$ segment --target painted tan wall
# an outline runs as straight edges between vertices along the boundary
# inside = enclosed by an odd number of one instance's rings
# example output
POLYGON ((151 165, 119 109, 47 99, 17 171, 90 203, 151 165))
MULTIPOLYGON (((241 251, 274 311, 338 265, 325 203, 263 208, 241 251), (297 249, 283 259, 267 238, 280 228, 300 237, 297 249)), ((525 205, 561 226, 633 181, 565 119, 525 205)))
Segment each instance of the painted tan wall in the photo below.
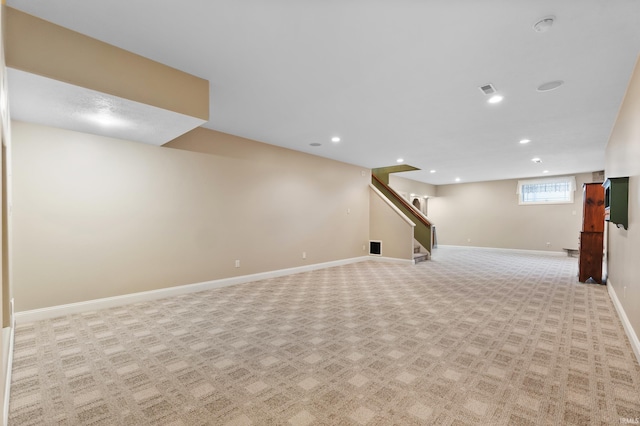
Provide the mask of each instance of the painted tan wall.
POLYGON ((409 195, 412 193, 421 196, 428 196, 432 197, 436 195, 437 191, 437 187, 433 185, 398 176, 394 174, 389 174, 389 186, 397 192, 403 192, 409 195))
POLYGON ((409 260, 413 260, 413 226, 406 221, 397 211, 381 198, 379 194, 370 188, 370 226, 369 231, 371 240, 377 240, 381 241, 381 256, 385 257, 409 260))
POLYGON ((401 194, 406 194, 407 198, 405 198, 411 202, 411 194, 415 194, 420 200, 421 204, 421 208, 420 210, 428 216, 429 215, 428 206, 428 199, 423 198, 426 196, 431 197, 436 196, 437 187, 433 185, 398 176, 395 174, 389 174, 389 186, 397 192, 401 194))
POLYGON ((354 166, 203 129, 185 136, 218 149, 210 154, 147 145, 13 121, 14 211, 14 293, 17 311, 21 311, 143 291, 362 256, 369 237, 369 174, 354 166), (234 268, 235 259, 240 259, 241 268, 234 268))
POLYGON ((429 199, 429 218, 436 227, 438 244, 520 249, 560 251, 564 248, 578 248, 578 241, 582 218, 582 183, 592 182, 592 173, 576 174, 576 189, 574 204, 538 205, 520 206, 516 193, 518 180, 508 180, 437 186, 437 197, 429 199))
POLYGON ((6 38, 6 57, 8 66, 17 69, 112 95, 176 112, 205 120, 209 120, 209 82, 205 80, 124 50, 9 7, 3 6, 4 11, 7 15, 6 38))
POLYGON ((5 147, 10 144, 8 128, 8 100, 6 82, 6 69, 4 57, 4 41, 5 15, 4 6, 0 6, 0 127, 0 143, 2 147, 0 158, 0 185, 2 189, 2 195, 0 199, 0 209, 2 220, 0 230, 0 317, 2 333, 0 335, 0 403, 3 409, 0 409, 0 423, 4 423, 4 407, 8 395, 5 395, 5 386, 9 373, 9 353, 10 349, 9 338, 12 327, 8 303, 11 297, 9 284, 7 239, 8 235, 7 222, 7 211, 6 170, 4 164, 7 152, 5 147))
POLYGON ((608 224, 608 284, 612 285, 621 304, 635 332, 635 336, 640 337, 640 251, 640 90, 640 60, 633 74, 606 149, 606 157, 605 172, 607 178, 629 176, 629 225, 627 230, 608 224))

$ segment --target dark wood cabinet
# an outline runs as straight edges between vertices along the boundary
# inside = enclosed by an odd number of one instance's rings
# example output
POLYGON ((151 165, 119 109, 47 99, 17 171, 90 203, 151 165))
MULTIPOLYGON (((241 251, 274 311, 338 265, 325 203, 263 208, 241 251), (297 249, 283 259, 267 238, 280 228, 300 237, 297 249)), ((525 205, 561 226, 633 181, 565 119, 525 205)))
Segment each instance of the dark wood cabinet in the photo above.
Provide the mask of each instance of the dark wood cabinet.
POLYGON ((605 193, 604 189, 600 183, 589 183, 583 185, 583 214, 582 231, 580 235, 579 282, 585 282, 590 278, 598 283, 602 283, 603 241, 604 230, 605 200, 605 193))
POLYGON ((605 192, 601 184, 599 183, 590 183, 584 184, 583 191, 583 222, 582 231, 587 232, 604 232, 605 192))
POLYGON ((591 278, 598 283, 602 283, 603 244, 603 232, 581 232, 580 237, 579 275, 579 281, 584 282, 591 278))

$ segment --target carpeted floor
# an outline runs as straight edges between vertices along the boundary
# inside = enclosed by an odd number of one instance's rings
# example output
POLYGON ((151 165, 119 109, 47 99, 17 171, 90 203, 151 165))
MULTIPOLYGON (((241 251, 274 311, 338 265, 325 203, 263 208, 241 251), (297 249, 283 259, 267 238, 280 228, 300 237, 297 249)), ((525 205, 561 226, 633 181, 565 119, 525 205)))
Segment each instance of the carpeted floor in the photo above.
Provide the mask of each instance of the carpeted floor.
POLYGON ((576 279, 577 258, 523 252, 441 247, 434 252, 433 260, 415 265, 367 262, 71 316, 17 326, 10 408, 10 425, 419 425, 613 425, 640 418, 640 369, 604 286, 579 284, 576 279))

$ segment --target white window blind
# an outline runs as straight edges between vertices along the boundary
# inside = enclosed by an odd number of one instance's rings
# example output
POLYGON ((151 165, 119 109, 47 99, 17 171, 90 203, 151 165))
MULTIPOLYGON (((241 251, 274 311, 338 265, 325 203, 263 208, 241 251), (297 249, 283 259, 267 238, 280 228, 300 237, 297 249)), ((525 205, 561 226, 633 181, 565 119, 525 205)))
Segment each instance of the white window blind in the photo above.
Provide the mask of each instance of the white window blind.
POLYGON ((551 178, 522 180, 518 181, 517 193, 519 198, 519 204, 549 204, 572 203, 574 200, 574 195, 576 188, 575 176, 564 176, 551 178))

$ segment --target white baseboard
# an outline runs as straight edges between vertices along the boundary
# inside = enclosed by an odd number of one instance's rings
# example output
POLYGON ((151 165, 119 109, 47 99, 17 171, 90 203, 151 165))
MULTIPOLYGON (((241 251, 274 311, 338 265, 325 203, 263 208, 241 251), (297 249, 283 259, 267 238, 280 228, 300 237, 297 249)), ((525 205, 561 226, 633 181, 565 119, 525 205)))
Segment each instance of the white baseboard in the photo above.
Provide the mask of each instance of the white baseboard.
POLYGON ((630 322, 623 307, 618 298, 614 288, 610 280, 608 280, 607 287, 608 292, 618 314, 631 345, 634 352, 639 363, 640 363, 640 341, 638 336, 630 322))
MULTIPOLYGON (((449 245, 439 244, 437 248, 436 246, 433 250, 437 250, 438 247, 447 248, 467 248, 492 251, 514 252, 518 252, 534 254, 543 254, 555 256, 561 256, 565 257, 567 256, 566 252, 562 251, 551 251, 539 250, 519 249, 491 247, 471 246, 449 245)), ((433 256, 434 251, 432 251, 433 256)))
POLYGON ((358 257, 285 269, 228 278, 155 290, 110 297, 26 311, 14 313, 16 325, 79 313, 114 307, 184 294, 218 288, 260 280, 284 276, 299 273, 371 260, 369 256, 358 257))
POLYGON ((400 263, 405 264, 415 264, 415 261, 412 259, 404 259, 387 257, 375 255, 371 255, 366 258, 366 260, 381 262, 400 263))
POLYGON ((5 327, 2 331, 2 345, 3 351, 2 356, 3 364, 2 368, 4 369, 4 382, 2 385, 4 386, 2 406, 2 425, 8 425, 10 391, 12 372, 14 337, 15 329, 14 325, 9 327, 5 327))

